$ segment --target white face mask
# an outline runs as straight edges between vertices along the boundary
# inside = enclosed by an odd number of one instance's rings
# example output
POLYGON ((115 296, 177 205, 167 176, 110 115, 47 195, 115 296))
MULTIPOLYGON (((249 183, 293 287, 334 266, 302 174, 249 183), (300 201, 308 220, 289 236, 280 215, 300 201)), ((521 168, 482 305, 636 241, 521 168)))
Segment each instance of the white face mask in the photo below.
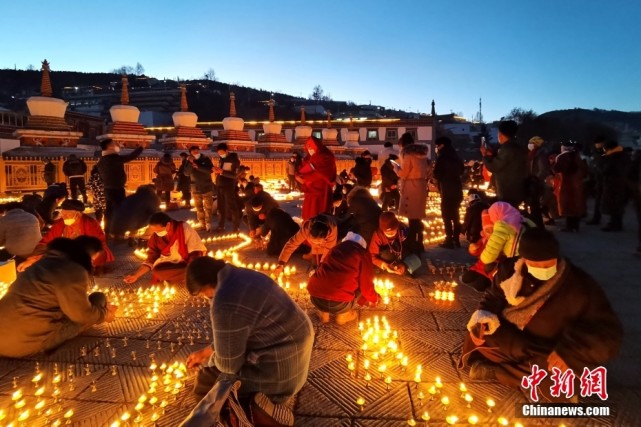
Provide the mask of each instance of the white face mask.
POLYGON ((529 151, 533 151, 535 147, 535 145, 531 143, 529 144, 528 145, 528 149, 529 151))
POLYGON ((199 153, 195 154, 193 154, 194 159, 199 159, 201 156, 201 154, 199 153))
POLYGON ((159 237, 163 237, 167 235, 168 231, 166 230, 161 230, 163 231, 158 231, 154 233, 159 237))
POLYGON ((389 239, 393 239, 396 235, 397 233, 395 232, 390 234, 388 233, 384 233, 387 238, 389 239))
POLYGON ((219 157, 224 159, 225 157, 226 159, 227 154, 228 153, 219 153, 219 157))
POLYGON ((63 221, 66 226, 70 226, 74 224, 76 222, 76 218, 67 218, 63 219, 63 221))
POLYGON ((116 145, 114 147, 114 151, 115 153, 119 153, 121 149, 120 146, 116 145))
POLYGON ((316 152, 317 151, 313 149, 309 149, 308 152, 310 156, 313 156, 316 152))
POLYGON ((556 265, 549 267, 544 268, 538 267, 534 267, 527 265, 528 272, 534 277, 539 280, 546 281, 550 279, 555 275, 557 271, 557 267, 556 265))

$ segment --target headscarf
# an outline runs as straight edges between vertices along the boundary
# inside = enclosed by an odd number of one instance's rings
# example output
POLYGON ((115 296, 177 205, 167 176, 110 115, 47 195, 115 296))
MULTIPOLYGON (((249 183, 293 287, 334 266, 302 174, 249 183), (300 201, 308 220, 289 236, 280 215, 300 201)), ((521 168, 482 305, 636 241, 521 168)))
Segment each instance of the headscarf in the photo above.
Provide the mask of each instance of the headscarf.
POLYGON ((521 223, 522 219, 521 215, 518 210, 508 203, 504 202, 496 202, 492 204, 488 210, 489 219, 493 225, 498 221, 502 221, 510 226, 518 233, 521 227, 521 223))

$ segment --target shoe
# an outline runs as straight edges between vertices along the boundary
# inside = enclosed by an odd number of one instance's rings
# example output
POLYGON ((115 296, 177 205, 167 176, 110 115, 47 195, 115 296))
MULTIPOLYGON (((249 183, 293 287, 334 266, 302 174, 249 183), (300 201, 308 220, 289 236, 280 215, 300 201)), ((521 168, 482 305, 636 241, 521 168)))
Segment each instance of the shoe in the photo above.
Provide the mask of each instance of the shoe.
POLYGON ((352 310, 350 310, 350 311, 336 315, 336 324, 339 325, 343 325, 350 322, 354 320, 356 320, 357 316, 358 315, 356 311, 352 310))
POLYGON ((319 310, 318 313, 320 320, 322 324, 325 324, 330 322, 330 315, 328 312, 324 312, 319 310))
POLYGON ((475 381, 492 381, 496 380, 496 374, 495 369, 497 365, 494 363, 484 360, 478 360, 473 362, 470 368, 469 376, 470 380, 475 381))
POLYGON ((622 227, 618 227, 610 225, 608 225, 602 228, 601 227, 601 231, 606 232, 617 232, 622 231, 622 227))
POLYGON ((291 409, 283 404, 275 404, 263 393, 259 392, 254 397, 251 404, 252 417, 256 425, 285 426, 294 426, 294 415, 291 409))

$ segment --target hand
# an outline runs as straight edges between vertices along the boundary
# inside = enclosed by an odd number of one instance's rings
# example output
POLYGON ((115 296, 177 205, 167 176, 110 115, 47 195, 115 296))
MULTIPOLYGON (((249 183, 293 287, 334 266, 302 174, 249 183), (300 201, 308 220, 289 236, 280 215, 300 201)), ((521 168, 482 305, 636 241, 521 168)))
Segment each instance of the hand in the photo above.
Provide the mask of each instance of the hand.
POLYGON ((222 169, 218 167, 214 167, 213 170, 215 174, 220 174, 224 171, 222 169))
POLYGON ((482 146, 480 147, 480 151, 483 157, 491 156, 492 155, 492 151, 489 148, 482 146))
POLYGON ((115 316, 118 308, 117 306, 111 304, 107 304, 107 312, 105 316, 105 322, 112 322, 115 320, 115 316))
POLYGON ((255 238, 256 233, 255 230, 250 230, 249 233, 249 237, 251 238, 255 238))
POLYGON ((556 351, 552 351, 548 357, 547 362, 548 360, 548 369, 550 372, 554 366, 563 372, 564 372, 569 369, 569 367, 565 362, 558 354, 556 351))
POLYGON ((394 273, 398 275, 404 275, 407 269, 406 265, 402 263, 398 263, 400 264, 397 264, 395 270, 394 268, 394 273))
POLYGON ((136 282, 139 278, 138 276, 134 274, 131 274, 124 277, 123 282, 127 284, 132 284, 136 282))
POLYGON ((273 273, 276 277, 283 273, 284 268, 284 265, 279 264, 273 272, 273 273))
POLYGON ((186 360, 186 364, 187 368, 193 368, 202 365, 210 358, 213 353, 212 347, 208 346, 200 350, 192 353, 191 353, 186 360))
POLYGON ((29 258, 20 264, 18 265, 17 270, 19 272, 23 272, 29 267, 35 263, 40 257, 38 256, 34 256, 29 258))
POLYGON ((390 268, 390 267, 388 263, 384 262, 382 262, 380 266, 380 268, 384 271, 390 273, 394 271, 390 268))

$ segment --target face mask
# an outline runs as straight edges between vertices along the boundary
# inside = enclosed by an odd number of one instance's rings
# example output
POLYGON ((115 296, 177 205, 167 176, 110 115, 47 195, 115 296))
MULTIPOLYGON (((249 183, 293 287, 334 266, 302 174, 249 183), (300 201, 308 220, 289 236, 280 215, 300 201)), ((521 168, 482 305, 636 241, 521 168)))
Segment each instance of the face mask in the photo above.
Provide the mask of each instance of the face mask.
POLYGON ((394 233, 388 234, 389 233, 384 233, 387 238, 390 239, 394 238, 395 237, 397 233, 395 231, 394 233))
POLYGON ((155 232, 155 233, 158 237, 162 237, 166 236, 168 232, 166 231, 168 230, 163 230, 161 231, 155 232))
POLYGON ((196 154, 193 155, 194 159, 199 159, 201 155, 200 153, 196 154))
POLYGON ((227 153, 220 154, 219 152, 219 157, 224 159, 225 157, 226 159, 227 153))
POLYGON ((533 151, 535 147, 535 145, 533 144, 528 144, 528 149, 529 151, 533 151))
POLYGON ((114 151, 115 153, 119 153, 121 149, 120 146, 116 145, 115 147, 114 145, 114 151))
POLYGON ((310 156, 313 156, 315 154, 316 150, 312 149, 309 149, 308 152, 310 156))
POLYGON ((535 278, 542 281, 547 281, 555 275, 557 271, 557 266, 555 265, 551 267, 542 268, 540 267, 533 267, 528 265, 527 268, 529 273, 535 278))
POLYGON ((76 219, 74 218, 67 218, 62 220, 66 226, 70 226, 73 225, 76 221, 76 219))

